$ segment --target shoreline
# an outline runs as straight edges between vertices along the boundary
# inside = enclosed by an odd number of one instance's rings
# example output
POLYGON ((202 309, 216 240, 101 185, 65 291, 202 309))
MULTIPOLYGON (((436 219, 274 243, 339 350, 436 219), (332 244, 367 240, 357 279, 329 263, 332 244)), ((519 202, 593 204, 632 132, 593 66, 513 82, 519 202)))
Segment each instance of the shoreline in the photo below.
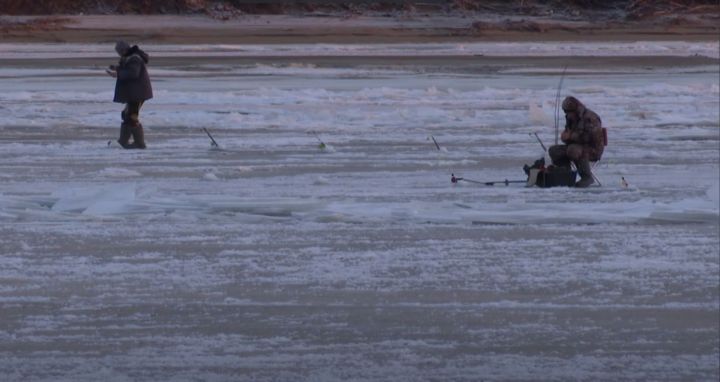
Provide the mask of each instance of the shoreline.
MULTIPOLYGON (((422 67, 426 71, 441 71, 451 68, 456 71, 471 74, 480 74, 497 73, 506 70, 526 68, 530 63, 538 74, 546 74, 550 71, 561 73, 565 65, 573 68, 572 75, 580 75, 586 72, 596 72, 603 69, 613 73, 625 72, 629 73, 648 72, 664 68, 708 68, 716 66, 720 63, 719 59, 706 57, 640 56, 591 57, 535 56, 353 56, 304 56, 298 55, 281 57, 265 56, 225 57, 213 57, 211 61, 204 57, 153 57, 151 66, 156 67, 166 67, 201 66, 211 62, 216 65, 224 65, 246 67, 261 65, 288 67, 296 64, 311 65, 318 68, 329 68, 338 67, 349 68, 358 67, 390 68, 398 66, 409 67, 422 67)), ((108 62, 115 61, 110 49, 107 57, 70 58, 54 58, 48 59, 34 58, 0 59, 0 66, 6 68, 22 68, 26 69, 55 67, 59 68, 90 67, 104 68, 108 62)), ((531 69, 526 73, 534 73, 531 69)), ((104 75, 99 69, 98 74, 104 75)))
POLYGON ((59 15, 55 16, 0 16, 0 41, 7 43, 107 43, 120 38, 140 43, 201 44, 270 44, 325 43, 348 44, 356 43, 485 42, 515 41, 520 42, 627 41, 690 41, 705 42, 720 41, 717 27, 705 23, 695 24, 665 25, 649 22, 625 23, 602 21, 596 23, 541 17, 502 17, 497 15, 458 16, 434 15, 417 17, 381 16, 312 16, 264 15, 242 16, 224 21, 205 16, 149 15, 59 15))

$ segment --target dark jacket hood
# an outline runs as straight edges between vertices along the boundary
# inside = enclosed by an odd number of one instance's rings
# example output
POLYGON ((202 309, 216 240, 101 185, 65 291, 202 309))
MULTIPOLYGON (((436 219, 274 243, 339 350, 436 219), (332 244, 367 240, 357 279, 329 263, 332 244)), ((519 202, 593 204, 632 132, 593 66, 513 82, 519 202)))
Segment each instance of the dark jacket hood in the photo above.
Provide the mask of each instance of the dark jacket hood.
POLYGON ((562 108, 566 113, 570 111, 576 111, 578 115, 582 116, 586 109, 585 105, 580 101, 576 98, 572 96, 567 96, 564 100, 562 104, 562 108))
POLYGON ((127 52, 124 56, 125 57, 129 57, 135 54, 136 54, 143 59, 144 63, 147 64, 149 63, 149 55, 142 50, 136 45, 133 45, 127 52))

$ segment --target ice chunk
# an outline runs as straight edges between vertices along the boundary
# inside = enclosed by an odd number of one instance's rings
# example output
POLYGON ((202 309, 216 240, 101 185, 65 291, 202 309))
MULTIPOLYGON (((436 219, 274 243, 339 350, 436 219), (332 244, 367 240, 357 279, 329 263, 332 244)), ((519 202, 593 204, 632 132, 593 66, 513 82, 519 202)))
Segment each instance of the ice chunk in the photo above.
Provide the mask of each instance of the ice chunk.
POLYGON ((56 212, 62 212, 79 213, 89 215, 104 215, 120 213, 127 210, 127 207, 135 200, 136 192, 136 186, 133 184, 123 184, 98 187, 75 188, 58 191, 52 194, 59 199, 54 203, 51 209, 56 212))

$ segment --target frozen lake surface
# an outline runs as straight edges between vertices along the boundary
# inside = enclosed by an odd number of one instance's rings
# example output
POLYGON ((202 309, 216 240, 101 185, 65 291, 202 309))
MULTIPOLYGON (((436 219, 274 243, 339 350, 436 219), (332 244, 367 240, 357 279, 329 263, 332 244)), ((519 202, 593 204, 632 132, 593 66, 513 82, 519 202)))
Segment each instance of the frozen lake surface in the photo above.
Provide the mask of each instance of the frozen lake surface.
POLYGON ((572 51, 546 45, 534 53, 525 45, 440 46, 310 47, 308 56, 296 47, 194 46, 186 56, 179 46, 160 45, 150 67, 156 97, 141 110, 149 150, 128 152, 105 143, 118 137, 121 105, 111 103, 114 82, 101 71, 115 59, 97 48, 77 45, 0 45, 0 146, 0 380, 141 380, 393 380, 718 380, 719 304, 720 95, 717 44, 604 44, 599 58, 580 44, 572 51), (604 186, 585 190, 450 184, 450 173, 480 181, 523 180, 522 166, 544 155, 533 131, 548 145, 554 141, 554 101, 560 74, 568 64, 562 95, 575 95, 602 117, 611 141, 596 172, 604 186), (212 148, 203 126, 212 132, 222 148, 212 148))

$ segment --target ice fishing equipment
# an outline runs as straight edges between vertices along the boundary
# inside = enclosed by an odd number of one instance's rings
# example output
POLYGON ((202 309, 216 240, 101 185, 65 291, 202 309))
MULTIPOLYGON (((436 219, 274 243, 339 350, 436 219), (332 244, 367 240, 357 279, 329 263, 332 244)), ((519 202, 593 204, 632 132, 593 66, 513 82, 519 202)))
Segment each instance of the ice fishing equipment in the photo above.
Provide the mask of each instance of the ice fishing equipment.
POLYGON ((451 183, 456 184, 460 182, 466 182, 490 186, 504 184, 504 185, 524 183, 528 187, 536 186, 541 188, 560 187, 574 187, 578 173, 569 168, 551 165, 546 167, 544 158, 540 158, 531 165, 524 165, 523 170, 528 178, 524 180, 508 180, 508 179, 497 181, 482 181, 470 179, 462 177, 457 177, 451 173, 451 183))
POLYGON ((512 183, 526 183, 526 180, 510 180, 506 179, 501 181, 481 181, 473 180, 461 177, 455 177, 453 172, 451 175, 451 183, 455 184, 461 181, 478 184, 484 184, 482 185, 492 186, 496 184, 505 184, 506 186, 512 183))
MULTIPOLYGON (((603 146, 607 146, 608 145, 608 141, 607 128, 603 127, 601 129, 603 142, 603 146)), ((591 172, 592 176, 598 186, 602 186, 602 184, 600 180, 597 176, 594 171, 591 172)), ((591 168, 594 170, 600 162, 600 158, 598 160, 591 163, 591 168)), ((624 183, 624 179, 623 177, 623 181, 624 183)))
POLYGON ((551 165, 546 167, 544 158, 540 158, 534 162, 532 166, 524 165, 523 169, 528 177, 527 182, 527 186, 537 186, 542 188, 546 188, 562 186, 567 187, 573 187, 576 182, 577 172, 570 168, 551 165))
POLYGON ((556 94, 555 105, 555 145, 558 145, 559 135, 559 130, 560 108, 560 99, 562 86, 564 81, 565 75, 567 69, 567 65, 565 65, 559 82, 556 94))
POLYGON ((219 148, 219 146, 218 144, 210 133, 207 129, 208 128, 203 127, 203 129, 206 133, 210 139, 211 141, 211 146, 214 147, 219 148))
POLYGON ((441 149, 438 143, 432 134, 431 136, 430 134, 430 137, 434 143, 436 148, 437 148, 438 151, 441 151, 441 149))
POLYGON ((323 142, 315 131, 311 131, 311 132, 318 141, 319 143, 318 147, 320 150, 324 150, 327 147, 325 143, 323 142))
POLYGON ((544 152, 547 152, 547 148, 546 147, 542 141, 539 137, 537 133, 538 132, 532 132, 534 133, 529 133, 529 135, 534 135, 537 140, 540 144, 543 149, 544 152))

